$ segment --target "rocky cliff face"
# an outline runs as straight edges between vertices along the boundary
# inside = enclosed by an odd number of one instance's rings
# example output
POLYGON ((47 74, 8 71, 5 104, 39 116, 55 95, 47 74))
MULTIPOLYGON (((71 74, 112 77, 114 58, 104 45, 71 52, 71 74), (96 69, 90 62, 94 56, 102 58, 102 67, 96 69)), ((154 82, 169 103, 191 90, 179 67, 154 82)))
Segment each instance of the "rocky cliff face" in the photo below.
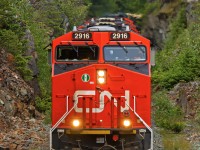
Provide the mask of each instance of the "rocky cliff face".
POLYGON ((30 84, 32 88, 33 86, 34 94, 34 95, 38 95, 42 94, 40 92, 40 87, 38 82, 37 79, 39 72, 39 70, 37 66, 37 60, 38 58, 37 53, 35 49, 35 45, 33 35, 32 37, 31 31, 27 29, 25 32, 25 34, 24 38, 27 42, 26 44, 27 50, 26 48, 25 56, 26 56, 30 57, 27 67, 31 70, 32 74, 32 78, 29 82, 29 84, 30 84))
POLYGON ((200 148, 200 133, 199 129, 200 121, 200 81, 193 81, 195 82, 184 83, 186 82, 181 82, 174 87, 169 93, 169 97, 173 103, 181 108, 183 112, 186 124, 185 133, 187 138, 186 139, 192 143, 192 148, 195 149, 195 150, 200 148))
MULTIPOLYGON (((186 28, 192 23, 196 23, 198 19, 198 17, 191 11, 195 10, 195 5, 200 1, 196 0, 181 0, 183 1, 175 0, 163 0, 160 9, 157 11, 149 14, 144 20, 144 28, 142 32, 142 34, 150 39, 153 44, 156 48, 161 49, 164 47, 165 42, 168 32, 170 32, 170 24, 177 15, 181 8, 182 7, 186 8, 184 13, 186 20, 186 28)), ((170 93, 170 98, 171 96, 172 101, 176 101, 174 102, 181 107, 185 114, 186 119, 187 118, 195 118, 196 115, 199 110, 200 100, 200 96, 199 92, 200 86, 199 80, 195 82, 185 83, 180 83, 174 87, 170 93)))
POLYGON ((177 84, 169 93, 169 95, 173 102, 181 108, 182 108, 183 111, 185 116, 184 117, 188 119, 193 119, 198 120, 200 116, 198 116, 200 112, 200 82, 198 81, 195 82, 183 83, 181 83, 177 84))
POLYGON ((160 50, 163 48, 167 35, 170 30, 169 25, 170 27, 170 22, 172 22, 175 17, 176 17, 178 12, 183 5, 186 5, 186 9, 185 14, 187 21, 187 25, 194 21, 196 17, 191 14, 193 13, 191 13, 194 6, 195 5, 193 4, 198 2, 198 0, 181 0, 183 1, 175 0, 163 0, 160 9, 157 11, 149 14, 144 20, 143 24, 144 24, 142 32, 143 35, 151 40, 152 43, 155 48, 160 50))
POLYGON ((44 116, 37 111, 34 106, 34 92, 33 88, 28 85, 21 77, 19 73, 14 69, 14 56, 5 52, 4 50, 0 50, 0 109, 0 148, 17 149, 26 149, 42 147, 46 144, 46 147, 48 147, 47 141, 48 137, 48 126, 43 125, 43 120, 44 116))
MULTIPOLYGON (((195 7, 199 2, 199 0, 184 0, 180 1, 176 0, 169 0, 167 1, 163 0, 160 9, 155 13, 150 13, 146 18, 144 22, 144 27, 142 32, 144 36, 148 37, 151 41, 153 45, 156 49, 162 50, 165 45, 165 42, 170 31, 170 26, 173 21, 176 17, 182 6, 185 8, 184 14, 186 19, 185 28, 187 28, 190 24, 198 22, 198 18, 193 11, 195 7)), ((186 125, 184 132, 186 139, 191 143, 192 149, 196 150, 200 148, 200 134, 199 130, 200 120, 200 81, 195 81, 187 83, 182 81, 169 91, 168 96, 172 103, 181 109, 184 115, 184 121, 186 125)))

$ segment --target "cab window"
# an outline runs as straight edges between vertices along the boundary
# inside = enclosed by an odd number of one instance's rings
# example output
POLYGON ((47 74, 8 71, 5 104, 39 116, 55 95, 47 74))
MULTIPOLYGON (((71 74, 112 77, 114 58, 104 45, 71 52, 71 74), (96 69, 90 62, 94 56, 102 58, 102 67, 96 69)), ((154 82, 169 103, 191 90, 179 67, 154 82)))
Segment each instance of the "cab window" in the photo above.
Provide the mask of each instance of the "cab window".
POLYGON ((89 46, 58 46, 56 50, 56 60, 59 61, 96 61, 98 59, 99 49, 97 46, 91 46, 87 45, 89 46))
POLYGON ((107 61, 123 61, 127 62, 125 61, 141 62, 146 61, 147 57, 147 54, 146 47, 144 46, 139 45, 141 46, 108 46, 104 47, 104 60, 107 61))

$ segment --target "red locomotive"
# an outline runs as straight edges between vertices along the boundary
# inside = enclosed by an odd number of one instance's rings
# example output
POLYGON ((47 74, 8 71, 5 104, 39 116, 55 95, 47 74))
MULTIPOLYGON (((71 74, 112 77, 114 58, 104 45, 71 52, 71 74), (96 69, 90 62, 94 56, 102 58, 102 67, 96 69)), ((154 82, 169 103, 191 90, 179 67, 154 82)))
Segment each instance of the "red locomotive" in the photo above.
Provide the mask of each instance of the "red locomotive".
POLYGON ((139 34, 133 21, 123 16, 116 15, 93 19, 87 21, 82 25, 63 35, 53 40, 51 54, 52 62, 52 127, 50 133, 50 149, 88 150, 118 150, 153 149, 153 133, 151 127, 151 88, 150 48, 150 41, 139 34))

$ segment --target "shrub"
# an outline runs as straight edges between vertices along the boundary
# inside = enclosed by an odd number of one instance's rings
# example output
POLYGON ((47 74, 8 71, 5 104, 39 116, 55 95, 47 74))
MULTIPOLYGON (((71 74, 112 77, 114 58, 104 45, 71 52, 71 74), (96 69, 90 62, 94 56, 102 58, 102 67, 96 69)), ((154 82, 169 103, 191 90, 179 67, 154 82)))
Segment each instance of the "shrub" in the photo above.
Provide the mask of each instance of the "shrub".
POLYGON ((45 111, 45 118, 44 123, 46 124, 50 124, 51 122, 51 109, 49 109, 45 111))
POLYGON ((51 123, 51 99, 50 95, 47 95, 47 93, 45 98, 44 95, 41 99, 41 97, 36 97, 35 105, 38 111, 39 110, 41 113, 42 111, 45 115, 44 123, 47 124, 51 123))
POLYGON ((153 70, 153 83, 154 85, 158 85, 163 88, 167 89, 171 88, 181 80, 183 80, 187 82, 192 81, 199 77, 200 75, 200 61, 199 57, 200 53, 200 41, 198 40, 200 37, 200 26, 197 22, 190 23, 187 29, 185 27, 185 13, 182 8, 175 20, 172 24, 170 29, 171 29, 170 33, 168 34, 167 41, 165 44, 164 50, 163 50, 157 54, 156 59, 156 66, 153 70))
POLYGON ((21 73, 22 77, 27 81, 31 80, 32 78, 32 71, 29 69, 27 65, 29 60, 30 60, 30 56, 23 56, 19 54, 15 57, 16 59, 16 66, 17 70, 21 73))
POLYGON ((179 133, 180 132, 184 129, 185 125, 185 123, 184 122, 180 122, 178 121, 174 123, 170 126, 171 130, 175 132, 175 133, 179 133))
POLYGON ((162 92, 158 92, 153 95, 153 101, 155 109, 154 115, 155 117, 155 121, 158 126, 172 131, 176 133, 177 133, 181 132, 184 128, 185 125, 183 121, 183 116, 182 112, 180 108, 173 105, 172 104, 168 98, 166 92, 164 91, 160 91, 162 92))
POLYGON ((45 97, 44 96, 42 100, 40 97, 36 97, 36 102, 35 103, 36 107, 39 111, 44 112, 48 110, 50 110, 51 106, 51 97, 49 96, 45 97))
POLYGON ((13 54, 16 54, 21 52, 22 48, 22 44, 20 40, 19 39, 19 38, 16 33, 10 30, 3 29, 1 30, 0 31, 0 47, 3 48, 9 52, 13 54))

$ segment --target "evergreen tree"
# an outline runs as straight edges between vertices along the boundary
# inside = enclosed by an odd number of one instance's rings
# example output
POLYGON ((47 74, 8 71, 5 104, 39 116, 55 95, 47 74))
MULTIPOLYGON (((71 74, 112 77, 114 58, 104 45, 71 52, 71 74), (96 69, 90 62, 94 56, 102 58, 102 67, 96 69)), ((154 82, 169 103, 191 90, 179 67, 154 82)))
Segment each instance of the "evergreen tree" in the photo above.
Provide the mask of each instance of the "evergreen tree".
POLYGON ((92 6, 91 5, 89 16, 92 17, 97 16, 101 16, 110 13, 115 13, 119 12, 128 13, 136 13, 141 12, 143 11, 147 0, 91 0, 92 6))
POLYGON ((101 16, 109 13, 113 13, 118 11, 118 7, 116 3, 116 0, 91 0, 92 4, 92 7, 91 5, 89 16, 92 17, 97 16, 101 16))
POLYGON ((127 13, 137 13, 143 11, 145 7, 146 0, 116 0, 117 5, 119 9, 119 11, 127 13))

